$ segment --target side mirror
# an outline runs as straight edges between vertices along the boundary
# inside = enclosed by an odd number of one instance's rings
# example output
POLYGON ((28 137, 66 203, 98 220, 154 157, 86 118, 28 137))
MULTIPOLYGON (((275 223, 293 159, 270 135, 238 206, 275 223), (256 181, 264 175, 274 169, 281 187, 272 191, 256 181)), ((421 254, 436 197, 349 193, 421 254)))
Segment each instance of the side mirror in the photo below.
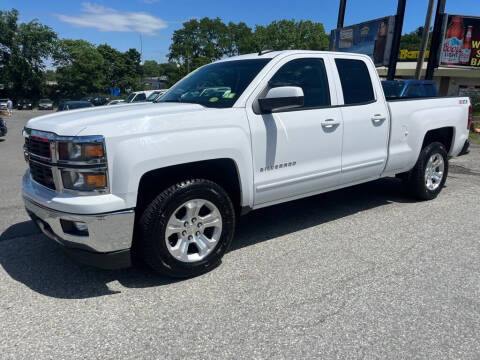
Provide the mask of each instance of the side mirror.
POLYGON ((277 87, 270 89, 264 98, 259 99, 259 103, 262 113, 269 113, 280 110, 285 110, 300 107, 304 105, 304 94, 302 88, 298 87, 288 86, 282 87, 277 87))

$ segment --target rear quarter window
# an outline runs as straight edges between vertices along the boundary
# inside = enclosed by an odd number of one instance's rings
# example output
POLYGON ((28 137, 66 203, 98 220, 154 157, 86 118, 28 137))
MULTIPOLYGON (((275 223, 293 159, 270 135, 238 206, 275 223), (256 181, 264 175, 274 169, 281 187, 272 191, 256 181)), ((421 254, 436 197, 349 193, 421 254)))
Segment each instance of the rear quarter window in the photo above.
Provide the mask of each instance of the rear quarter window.
POLYGON ((366 103, 374 101, 375 99, 373 88, 369 72, 367 66, 364 61, 351 59, 335 59, 335 61, 341 82, 344 99, 344 103, 347 105, 352 105, 366 103))

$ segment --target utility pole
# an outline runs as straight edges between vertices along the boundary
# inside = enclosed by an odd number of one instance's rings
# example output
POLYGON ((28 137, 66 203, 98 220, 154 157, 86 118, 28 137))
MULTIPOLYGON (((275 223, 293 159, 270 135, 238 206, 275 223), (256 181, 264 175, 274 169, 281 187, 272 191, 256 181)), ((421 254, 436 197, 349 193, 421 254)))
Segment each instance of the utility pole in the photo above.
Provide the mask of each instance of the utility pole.
POLYGON ((397 11, 395 18, 395 22, 394 31, 390 56, 387 76, 387 80, 394 80, 395 76, 398 59, 399 49, 400 43, 403 27, 404 17, 406 5, 406 0, 398 0, 397 11))
POLYGON ((425 53, 427 46, 429 37, 431 18, 433 10, 434 0, 429 0, 429 2, 423 30, 421 47, 419 55, 417 62, 417 66, 415 74, 415 79, 419 80, 421 76, 421 73, 424 61, 425 53))
POLYGON ((340 0, 339 10, 337 24, 337 29, 339 28, 343 28, 344 24, 345 13, 346 5, 346 1, 348 0, 340 0))
POLYGON ((443 24, 443 20, 446 0, 438 0, 437 3, 432 39, 430 52, 425 79, 428 80, 433 80, 434 70, 437 64, 438 60, 437 61, 439 51, 442 41, 441 36, 442 36, 441 32, 443 24))

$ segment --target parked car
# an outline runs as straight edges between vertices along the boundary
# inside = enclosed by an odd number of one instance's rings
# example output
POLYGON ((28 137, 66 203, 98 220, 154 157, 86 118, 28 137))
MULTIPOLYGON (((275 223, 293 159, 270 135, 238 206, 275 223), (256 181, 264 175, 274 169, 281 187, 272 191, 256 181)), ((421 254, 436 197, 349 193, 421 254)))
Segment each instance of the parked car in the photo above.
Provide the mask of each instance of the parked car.
POLYGON ((113 100, 108 103, 107 105, 116 105, 125 103, 125 100, 121 99, 123 100, 118 99, 117 100, 113 100))
POLYGON ((33 108, 33 102, 30 100, 25 99, 23 100, 18 101, 17 106, 17 110, 32 110, 33 108))
POLYGON ((70 101, 64 102, 60 104, 57 111, 63 111, 79 109, 83 108, 94 107, 94 106, 91 102, 87 101, 80 100, 78 101, 70 101))
POLYGON ((142 102, 146 102, 148 97, 154 92, 152 90, 148 90, 146 91, 139 91, 130 93, 125 100, 126 103, 142 102))
POLYGON ((83 98, 82 101, 87 101, 91 102, 94 106, 100 106, 105 105, 110 101, 108 97, 100 96, 96 96, 98 97, 91 97, 83 98))
POLYGON ((157 103, 126 106, 39 117, 28 122, 24 132, 29 167, 23 179, 23 196, 28 213, 41 230, 82 261, 106 268, 124 267, 131 265, 131 248, 155 271, 174 277, 189 277, 204 273, 218 265, 233 239, 236 217, 251 210, 395 175, 403 178, 412 196, 422 200, 432 200, 441 192, 447 177, 450 158, 459 154, 468 137, 469 97, 451 97, 386 101, 373 61, 367 55, 308 51, 282 51, 247 55, 221 60, 202 67, 172 87, 157 103), (203 90, 217 88, 213 92, 203 90))
POLYGON ((436 84, 433 80, 394 80, 392 81, 382 81, 383 90, 387 99, 404 98, 432 97, 438 97, 438 92, 436 84))
POLYGON ((3 118, 0 117, 0 137, 2 137, 6 135, 8 131, 7 127, 6 122, 3 118))
POLYGON ((52 100, 48 99, 40 99, 38 106, 38 109, 41 110, 53 110, 54 104, 52 100))
POLYGON ((0 99, 0 110, 3 109, 7 109, 7 105, 8 99, 4 98, 5 99, 0 99))
POLYGON ((152 102, 157 100, 167 92, 167 89, 163 89, 159 90, 156 90, 151 93, 147 98, 146 101, 148 102, 152 102))

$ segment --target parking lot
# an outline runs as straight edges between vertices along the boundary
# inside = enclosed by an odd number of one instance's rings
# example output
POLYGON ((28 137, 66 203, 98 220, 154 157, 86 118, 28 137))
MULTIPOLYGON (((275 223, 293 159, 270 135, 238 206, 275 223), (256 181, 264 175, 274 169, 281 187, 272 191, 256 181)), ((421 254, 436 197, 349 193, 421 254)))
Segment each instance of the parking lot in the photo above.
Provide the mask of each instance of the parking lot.
POLYGON ((68 258, 56 244, 38 232, 24 211, 21 196, 21 181, 26 165, 23 159, 21 130, 29 118, 48 112, 16 111, 7 121, 9 132, 0 145, 0 359, 87 358, 129 359, 292 358, 479 359, 480 353, 480 146, 473 147, 470 154, 452 161, 447 186, 435 201, 415 202, 405 194, 402 184, 397 179, 384 179, 368 184, 256 211, 240 219, 232 248, 218 268, 200 277, 177 281, 159 276, 142 267, 118 271, 105 271, 81 265, 68 258))

